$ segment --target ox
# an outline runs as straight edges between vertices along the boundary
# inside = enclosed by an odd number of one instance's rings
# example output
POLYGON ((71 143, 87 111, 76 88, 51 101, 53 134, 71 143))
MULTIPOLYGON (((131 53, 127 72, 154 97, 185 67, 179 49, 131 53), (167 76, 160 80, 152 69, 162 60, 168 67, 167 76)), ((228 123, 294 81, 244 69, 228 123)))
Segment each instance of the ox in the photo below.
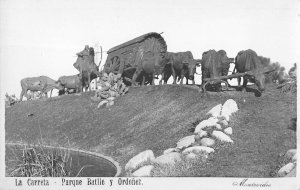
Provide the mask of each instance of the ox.
POLYGON ((192 80, 192 84, 195 84, 194 77, 195 72, 196 74, 196 67, 199 66, 199 62, 193 58, 193 54, 189 51, 185 51, 187 52, 176 52, 178 53, 167 52, 165 58, 164 58, 168 63, 165 64, 165 66, 160 83, 161 84, 163 79, 166 84, 168 80, 172 73, 173 79, 173 84, 176 84, 177 76, 178 78, 178 82, 180 79, 180 84, 184 83, 183 82, 183 79, 185 76, 186 80, 186 84, 188 84, 188 79, 192 80))
POLYGON ((64 94, 66 90, 65 90, 66 88, 68 93, 71 89, 75 90, 75 92, 81 92, 82 88, 82 84, 80 80, 80 76, 78 75, 73 75, 69 76, 61 76, 57 81, 57 83, 63 87, 63 89, 59 91, 59 95, 60 95, 64 94))
MULTIPOLYGON (((80 52, 76 54, 78 56, 76 61, 73 65, 80 73, 80 77, 82 85, 82 89, 84 86, 87 89, 87 86, 91 92, 91 89, 90 84, 92 80, 97 78, 101 74, 99 71, 99 66, 101 62, 101 59, 98 66, 95 64, 94 59, 95 53, 93 48, 86 45, 83 51, 80 52)), ((101 56, 102 54, 102 48, 101 50, 101 56)))
POLYGON ((29 98, 27 92, 28 90, 33 91, 40 91, 41 93, 46 95, 46 97, 48 97, 47 92, 49 92, 51 89, 50 98, 52 95, 52 91, 54 88, 59 90, 63 89, 61 88, 63 87, 56 83, 56 81, 46 76, 41 76, 37 77, 25 78, 20 81, 22 90, 20 96, 20 101, 22 101, 24 95, 28 100, 29 98))
POLYGON ((145 81, 149 81, 152 86, 154 82, 155 75, 161 74, 163 65, 162 67, 161 65, 162 63, 162 56, 158 54, 159 55, 154 55, 156 54, 148 50, 143 56, 143 58, 140 64, 137 65, 135 73, 133 75, 132 80, 132 84, 135 85, 138 78, 142 76, 143 77, 142 84, 143 86, 145 83, 145 81))
MULTIPOLYGON (((242 91, 245 91, 247 84, 248 81, 255 83, 257 86, 259 91, 262 92, 265 90, 264 83, 265 79, 265 75, 270 73, 274 71, 274 69, 271 70, 266 67, 263 67, 263 66, 255 51, 248 49, 249 50, 241 51, 239 52, 235 59, 235 69, 237 73, 246 73, 243 78, 244 80, 243 79, 242 91)), ((238 87, 240 87, 240 78, 238 78, 238 87)))
MULTIPOLYGON (((230 67, 230 63, 234 63, 234 58, 228 58, 225 51, 221 50, 217 52, 214 50, 210 50, 203 53, 201 62, 202 64, 201 71, 202 69, 202 84, 201 86, 204 93, 206 91, 205 87, 207 80, 212 79, 217 79, 221 77, 222 76, 227 76, 230 67)), ((222 80, 219 80, 217 84, 217 88, 220 89, 222 80)), ((228 83, 225 80, 226 84, 228 83)))

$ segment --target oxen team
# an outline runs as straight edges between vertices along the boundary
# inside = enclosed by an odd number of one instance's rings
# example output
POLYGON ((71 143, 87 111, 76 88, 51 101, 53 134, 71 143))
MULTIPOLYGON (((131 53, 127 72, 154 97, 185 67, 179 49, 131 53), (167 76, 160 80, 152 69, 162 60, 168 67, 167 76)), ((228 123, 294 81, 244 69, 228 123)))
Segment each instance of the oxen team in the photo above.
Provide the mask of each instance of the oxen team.
MULTIPOLYGON (((263 65, 255 51, 249 49, 244 51, 240 51, 235 58, 228 58, 226 52, 223 50, 218 51, 212 50, 207 51, 202 54, 202 59, 195 59, 190 51, 174 53, 172 52, 166 52, 160 57, 156 57, 150 52, 144 53, 144 58, 141 64, 137 66, 136 70, 132 78, 132 85, 137 85, 136 81, 138 77, 144 77, 141 84, 143 85, 147 82, 154 85, 155 76, 161 75, 161 79, 158 84, 168 83, 167 82, 171 75, 173 78, 173 85, 180 81, 180 84, 183 84, 183 79, 186 78, 186 84, 188 84, 188 80, 192 80, 192 84, 195 84, 194 77, 196 73, 196 68, 201 65, 202 77, 202 83, 201 88, 205 93, 207 81, 215 79, 219 82, 208 85, 218 89, 220 89, 222 81, 223 82, 227 83, 227 79, 222 79, 228 75, 231 62, 235 64, 235 67, 233 73, 244 73, 242 89, 244 91, 248 81, 252 82, 256 84, 260 92, 263 92, 265 88, 264 85, 265 75, 273 71, 263 67, 263 65), (159 69, 155 69, 155 67, 162 67, 159 69)), ((83 88, 90 88, 90 82, 94 79, 101 76, 102 72, 99 69, 99 65, 97 66, 94 61, 94 49, 85 45, 85 49, 77 54, 77 61, 72 65, 80 72, 77 75, 63 76, 56 81, 46 76, 35 77, 22 79, 21 82, 22 91, 20 97, 21 102, 24 95, 27 97, 27 91, 39 91, 47 96, 47 92, 57 89, 59 90, 59 94, 63 94, 72 90, 75 92, 82 92, 83 88)), ((238 85, 240 88, 240 78, 238 78, 238 85)))
POLYGON ((84 87, 87 91, 87 87, 91 90, 90 86, 90 82, 101 74, 99 71, 99 65, 95 65, 94 59, 95 53, 93 48, 86 45, 83 51, 77 53, 77 60, 73 65, 79 72, 79 74, 67 76, 62 76, 56 81, 46 76, 33 77, 29 78, 25 78, 21 80, 21 85, 22 89, 20 97, 21 102, 24 95, 28 100, 29 98, 27 91, 40 91, 42 95, 48 96, 47 93, 51 90, 50 97, 53 89, 59 89, 59 96, 66 93, 77 92, 82 92, 84 87))

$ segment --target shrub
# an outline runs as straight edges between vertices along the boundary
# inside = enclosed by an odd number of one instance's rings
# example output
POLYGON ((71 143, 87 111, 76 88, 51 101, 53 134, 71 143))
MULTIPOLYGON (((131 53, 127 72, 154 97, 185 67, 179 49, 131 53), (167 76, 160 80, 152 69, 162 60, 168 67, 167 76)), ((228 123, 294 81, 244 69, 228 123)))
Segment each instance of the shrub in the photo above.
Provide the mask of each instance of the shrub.
MULTIPOLYGON (((10 174, 10 176, 15 177, 66 177, 70 176, 70 170, 72 162, 68 151, 56 150, 53 149, 47 150, 41 145, 37 146, 29 147, 24 146, 24 148, 21 155, 17 157, 17 164, 14 169, 10 174), (66 162, 70 161, 68 166, 66 162)), ((21 150, 16 150, 19 151, 21 150)))
POLYGON ((6 97, 5 100, 5 105, 6 107, 11 106, 15 104, 19 101, 14 94, 12 95, 8 95, 8 93, 6 93, 5 96, 6 97))

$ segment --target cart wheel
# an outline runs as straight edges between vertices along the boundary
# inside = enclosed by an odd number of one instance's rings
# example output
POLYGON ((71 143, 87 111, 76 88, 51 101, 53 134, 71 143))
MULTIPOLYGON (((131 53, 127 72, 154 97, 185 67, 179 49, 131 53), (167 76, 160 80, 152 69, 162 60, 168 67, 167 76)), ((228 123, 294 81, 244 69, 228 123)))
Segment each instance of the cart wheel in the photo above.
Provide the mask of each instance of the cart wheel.
POLYGON ((110 72, 114 72, 119 70, 120 64, 120 60, 119 56, 115 56, 111 58, 111 61, 110 72))

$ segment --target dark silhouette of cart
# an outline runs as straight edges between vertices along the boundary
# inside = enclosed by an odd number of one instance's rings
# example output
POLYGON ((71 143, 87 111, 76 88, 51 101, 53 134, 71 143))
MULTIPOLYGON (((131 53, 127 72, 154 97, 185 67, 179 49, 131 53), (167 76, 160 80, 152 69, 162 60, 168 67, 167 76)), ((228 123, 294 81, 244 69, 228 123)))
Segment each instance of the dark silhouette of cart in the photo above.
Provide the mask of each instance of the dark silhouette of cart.
MULTIPOLYGON (((167 51, 167 46, 165 41, 163 37, 158 33, 152 32, 148 33, 117 46, 112 48, 107 52, 108 54, 103 70, 104 72, 109 73, 111 72, 117 74, 121 74, 125 84, 127 85, 131 85, 133 76, 135 72, 137 67, 144 59, 143 55, 148 52, 152 52, 154 56, 163 56, 167 51)), ((142 84, 142 77, 138 77, 136 81, 138 84, 142 84)), ((146 82, 147 84, 147 77, 146 82)), ((163 70, 163 65, 162 68, 163 70)))

